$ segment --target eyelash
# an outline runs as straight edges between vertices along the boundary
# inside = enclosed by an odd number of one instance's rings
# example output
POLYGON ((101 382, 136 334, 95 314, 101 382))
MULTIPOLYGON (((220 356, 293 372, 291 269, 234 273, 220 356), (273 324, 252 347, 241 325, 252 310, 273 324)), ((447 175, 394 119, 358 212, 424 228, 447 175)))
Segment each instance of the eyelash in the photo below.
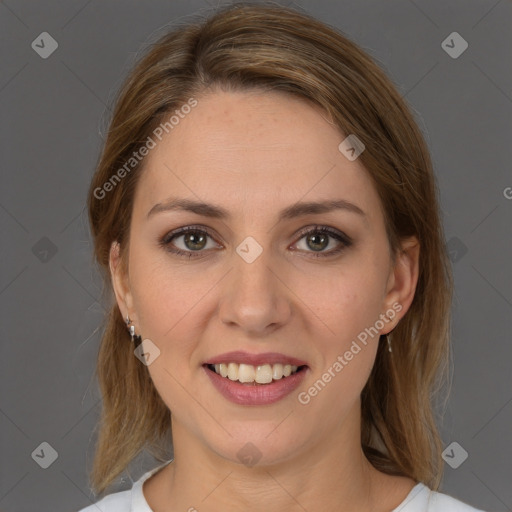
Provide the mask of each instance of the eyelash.
MULTIPOLYGON (((325 234, 335 239, 340 242, 340 246, 325 253, 316 253, 313 251, 305 251, 312 252, 313 257, 330 257, 338 254, 353 244, 352 239, 343 233, 327 226, 315 225, 317 226, 302 229, 299 233, 299 241, 307 235, 315 233, 325 234)), ((159 245, 167 251, 176 255, 191 258, 201 257, 199 254, 205 250, 193 251, 184 251, 177 248, 171 249, 170 246, 173 239, 188 233, 198 233, 205 234, 214 240, 213 236, 207 228, 196 226, 187 226, 168 233, 159 240, 159 245)))

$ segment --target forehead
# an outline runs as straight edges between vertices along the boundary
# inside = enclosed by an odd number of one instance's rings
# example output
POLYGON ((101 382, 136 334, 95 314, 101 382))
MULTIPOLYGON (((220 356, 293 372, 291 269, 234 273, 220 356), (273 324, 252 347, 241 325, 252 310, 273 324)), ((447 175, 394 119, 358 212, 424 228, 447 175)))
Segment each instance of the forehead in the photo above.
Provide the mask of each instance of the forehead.
POLYGON ((135 199, 147 209, 171 196, 185 197, 220 203, 233 211, 260 206, 272 209, 274 204, 278 208, 302 200, 336 199, 343 198, 355 202, 371 216, 379 206, 378 196, 367 171, 358 160, 350 161, 337 149, 345 136, 327 117, 321 110, 302 100, 283 93, 239 92, 218 92, 197 98, 198 104, 165 134, 147 156, 135 199))

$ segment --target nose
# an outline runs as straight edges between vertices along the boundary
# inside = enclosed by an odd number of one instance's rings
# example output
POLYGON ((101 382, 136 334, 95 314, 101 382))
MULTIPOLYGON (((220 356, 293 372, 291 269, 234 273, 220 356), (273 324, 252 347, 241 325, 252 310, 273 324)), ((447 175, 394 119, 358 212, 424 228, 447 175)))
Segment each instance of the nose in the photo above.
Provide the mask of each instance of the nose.
POLYGON ((233 257, 233 267, 224 280, 219 309, 219 314, 221 321, 231 327, 237 327, 246 334, 257 335, 265 335, 270 333, 287 323, 291 315, 291 307, 289 299, 291 293, 278 269, 271 268, 274 262, 270 261, 269 250, 264 250, 257 259, 250 263, 234 252, 233 257))

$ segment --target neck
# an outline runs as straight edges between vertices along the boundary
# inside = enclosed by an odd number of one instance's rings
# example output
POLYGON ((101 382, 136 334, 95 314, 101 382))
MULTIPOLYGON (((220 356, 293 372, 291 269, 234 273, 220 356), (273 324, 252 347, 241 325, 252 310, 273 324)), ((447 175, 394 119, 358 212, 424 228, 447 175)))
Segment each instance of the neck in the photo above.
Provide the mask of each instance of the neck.
MULTIPOLYGON (((244 509, 254 509, 256 503, 259 510, 270 512, 281 512, 291 510, 341 510, 345 512, 373 510, 378 488, 381 483, 380 474, 366 459, 360 445, 360 422, 348 419, 342 424, 338 425, 335 431, 306 448, 302 448, 292 457, 271 464, 248 466, 220 456, 202 443, 186 428, 178 422, 173 421, 174 461, 166 468, 165 483, 166 492, 161 494, 161 510, 223 510, 232 511, 244 509)), ((355 413, 350 418, 360 418, 355 413)), ((154 509, 159 510, 155 500, 154 509)))

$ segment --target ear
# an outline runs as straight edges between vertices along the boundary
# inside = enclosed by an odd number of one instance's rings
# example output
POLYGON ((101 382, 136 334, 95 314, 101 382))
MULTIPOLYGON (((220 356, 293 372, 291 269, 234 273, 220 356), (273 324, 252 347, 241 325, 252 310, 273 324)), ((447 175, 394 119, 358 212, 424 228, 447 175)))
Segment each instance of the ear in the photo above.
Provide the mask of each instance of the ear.
POLYGON ((396 256, 396 262, 391 270, 387 285, 386 294, 384 304, 387 309, 398 312, 390 322, 385 325, 380 334, 387 334, 394 329, 400 320, 406 313, 410 306, 414 298, 419 274, 419 264, 420 244, 416 237, 411 237, 402 241, 401 247, 396 256))
POLYGON ((131 320, 135 322, 135 312, 133 306, 133 300, 129 284, 129 280, 127 272, 124 270, 120 256, 120 244, 115 240, 111 245, 109 256, 109 265, 113 287, 119 309, 124 320, 128 315, 131 320))

